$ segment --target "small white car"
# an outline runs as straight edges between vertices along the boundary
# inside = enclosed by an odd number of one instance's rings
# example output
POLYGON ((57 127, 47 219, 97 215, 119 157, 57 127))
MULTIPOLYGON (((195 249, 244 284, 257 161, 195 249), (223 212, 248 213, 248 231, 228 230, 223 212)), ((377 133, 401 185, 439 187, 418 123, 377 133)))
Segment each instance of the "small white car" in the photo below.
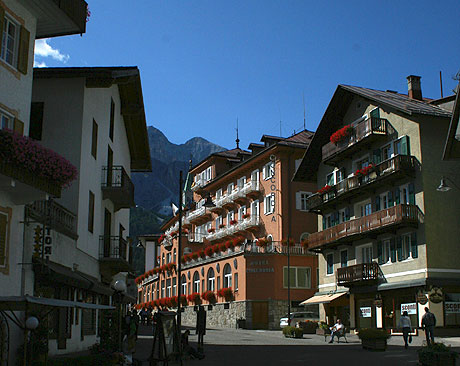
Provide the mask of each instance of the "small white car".
POLYGON ((283 317, 280 320, 280 328, 283 328, 289 325, 291 326, 295 326, 297 322, 303 322, 307 320, 314 321, 319 321, 319 319, 318 315, 313 312, 306 311, 304 312, 291 312, 290 321, 288 325, 288 316, 287 314, 283 317))

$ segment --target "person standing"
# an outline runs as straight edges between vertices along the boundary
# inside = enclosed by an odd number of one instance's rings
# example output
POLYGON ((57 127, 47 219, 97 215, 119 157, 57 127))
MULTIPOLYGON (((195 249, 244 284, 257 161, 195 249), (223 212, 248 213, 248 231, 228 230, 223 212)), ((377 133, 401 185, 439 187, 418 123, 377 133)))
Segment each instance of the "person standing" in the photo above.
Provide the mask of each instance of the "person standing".
POLYGON ((398 324, 400 329, 401 328, 402 328, 403 336, 406 350, 408 347, 408 343, 409 333, 411 332, 411 328, 412 328, 410 319, 407 311, 404 311, 403 314, 400 319, 398 324))
POLYGON ((434 314, 430 312, 428 307, 425 307, 425 313, 422 318, 422 328, 425 332, 427 344, 429 346, 430 346, 432 342, 434 345, 434 328, 436 325, 436 318, 434 314), (431 338, 431 343, 430 341, 431 338))
POLYGON ((199 308, 197 313, 196 332, 198 335, 198 350, 202 352, 204 345, 204 336, 206 333, 206 312, 203 306, 199 304, 199 308))

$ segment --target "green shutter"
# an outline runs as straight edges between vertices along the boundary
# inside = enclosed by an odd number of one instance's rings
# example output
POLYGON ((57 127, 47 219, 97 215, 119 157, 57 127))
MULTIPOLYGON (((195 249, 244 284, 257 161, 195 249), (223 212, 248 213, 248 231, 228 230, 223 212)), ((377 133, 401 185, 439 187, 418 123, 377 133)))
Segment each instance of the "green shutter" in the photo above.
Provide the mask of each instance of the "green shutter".
POLYGON ((409 204, 414 205, 415 205, 415 193, 414 184, 412 183, 411 182, 408 186, 409 200, 409 204))
POLYGON ((401 154, 404 155, 410 155, 410 150, 409 137, 407 136, 403 136, 401 139, 401 154))
POLYGON ((417 237, 416 232, 413 232, 411 235, 411 248, 412 258, 418 258, 418 252, 417 241, 417 237))
POLYGON ((377 245, 378 253, 378 264, 382 264, 384 263, 383 254, 383 245, 382 241, 378 241, 377 245))
POLYGON ((2 37, 4 25, 5 14, 5 10, 0 6, 0 51, 1 53, 2 41, 2 37))
POLYGON ((7 216, 3 214, 0 214, 0 265, 3 266, 6 264, 6 244, 7 224, 7 216))
POLYGON ((27 75, 28 65, 29 45, 30 33, 25 27, 21 26, 20 31, 19 50, 18 54, 18 58, 17 69, 22 73, 27 75))
POLYGON ((391 239, 390 240, 390 252, 391 262, 394 263, 396 262, 396 256, 395 239, 393 238, 391 239))
POLYGON ((393 192, 392 191, 388 191, 388 197, 387 195, 388 201, 388 207, 390 207, 394 206, 393 196, 393 192))
POLYGON ((396 239, 396 245, 397 257, 398 261, 402 261, 403 260, 402 249, 402 237, 400 236, 399 235, 396 239))
POLYGON ((396 188, 394 193, 395 195, 395 204, 398 205, 400 204, 400 191, 399 187, 397 188, 396 188))
POLYGON ((374 203, 375 207, 374 205, 375 209, 374 212, 376 212, 380 210, 380 196, 376 196, 375 199, 375 205, 374 203))
POLYGON ((370 113, 370 117, 379 118, 380 118, 380 113, 379 108, 377 108, 373 110, 370 113))
POLYGON ((381 163, 381 149, 377 149, 373 151, 373 164, 376 165, 381 163))
POLYGON ((323 215, 322 220, 322 225, 324 231, 326 228, 326 219, 323 215))

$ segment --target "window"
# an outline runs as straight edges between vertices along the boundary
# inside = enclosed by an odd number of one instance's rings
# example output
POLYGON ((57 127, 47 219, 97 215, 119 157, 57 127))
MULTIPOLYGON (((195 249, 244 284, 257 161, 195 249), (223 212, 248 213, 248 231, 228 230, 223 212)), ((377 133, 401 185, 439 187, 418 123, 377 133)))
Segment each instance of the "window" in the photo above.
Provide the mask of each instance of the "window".
POLYGON ((166 295, 167 297, 171 297, 172 296, 171 293, 171 279, 167 279, 166 282, 167 293, 166 295))
POLYGON ((187 284, 186 277, 187 276, 183 275, 181 277, 181 287, 182 287, 181 289, 182 295, 186 295, 187 293, 187 284))
POLYGON ((95 120, 93 119, 92 133, 92 137, 91 152, 92 156, 96 159, 97 159, 97 148, 98 130, 98 126, 95 120))
POLYGON ((234 276, 234 291, 237 291, 238 289, 238 273, 235 273, 234 276))
POLYGON ((224 224, 223 223, 223 221, 222 216, 218 216, 215 221, 216 225, 215 226, 217 231, 220 227, 220 225, 224 224))
POLYGON ((414 233, 405 234, 397 237, 396 240, 398 262, 404 260, 411 258, 418 258, 418 252, 416 232, 412 232, 414 233))
POLYGON ((273 177, 274 176, 275 166, 274 162, 268 162, 263 168, 263 179, 266 180, 267 180, 273 177))
MULTIPOLYGON (((291 288, 311 288, 311 267, 294 267, 290 266, 289 269, 289 283, 291 288)), ((283 267, 283 285, 286 289, 288 286, 288 267, 283 267)))
POLYGON ((389 159, 393 157, 393 149, 392 144, 389 144, 385 146, 381 149, 382 160, 384 161, 389 159))
POLYGON ((251 173, 251 182, 254 183, 258 183, 259 181, 259 170, 256 170, 251 173))
POLYGON ((300 243, 302 243, 302 242, 307 240, 310 234, 307 232, 305 232, 301 234, 300 237, 300 243))
POLYGON ((341 263, 341 267, 347 267, 348 261, 348 250, 346 249, 340 252, 341 263))
POLYGON ((177 290, 176 277, 173 277, 172 281, 173 285, 172 296, 176 296, 177 295, 176 292, 177 290))
POLYGON ((88 231, 92 233, 93 233, 94 227, 94 217, 95 201, 95 197, 93 192, 89 191, 89 197, 88 216, 88 231))
POLYGON ((264 211, 265 215, 271 214, 274 213, 275 203, 275 198, 274 194, 270 194, 270 195, 265 196, 264 201, 264 211))
POLYGON ((195 272, 193 278, 193 292, 195 293, 199 293, 200 291, 200 281, 198 272, 195 272))
POLYGON ((337 184, 342 181, 345 177, 345 172, 344 168, 338 169, 336 168, 333 172, 329 173, 326 177, 326 184, 330 186, 336 185, 337 184))
POLYGON ((378 263, 381 264, 385 264, 393 262, 396 262, 396 257, 395 242, 394 238, 390 238, 392 239, 386 239, 377 243, 378 255, 378 263))
POLYGON ((445 319, 445 325, 450 326, 456 326, 460 325, 460 311, 459 307, 460 301, 460 293, 445 293, 444 307, 445 319))
POLYGON ((173 253, 173 257, 172 261, 175 262, 176 262, 176 255, 177 253, 176 248, 174 248, 173 253))
POLYGON ((233 192, 234 188, 234 183, 230 183, 227 188, 227 196, 231 194, 233 192))
POLYGON ((356 256, 357 262, 358 264, 363 263, 371 263, 373 260, 373 255, 372 244, 370 244, 366 245, 360 246, 356 248, 356 256))
POLYGON ((218 189, 220 190, 216 191, 216 200, 220 200, 222 197, 222 189, 218 189))
POLYGON ((232 274, 230 265, 227 263, 224 267, 223 273, 224 277, 223 287, 225 288, 232 287, 232 274))
POLYGON ((246 206, 241 206, 238 210, 238 221, 240 221, 244 220, 243 215, 247 214, 246 213, 246 206))
POLYGON ((172 263, 171 262, 171 253, 167 253, 166 260, 166 264, 172 263))
POLYGON ((239 190, 241 190, 244 186, 246 183, 246 177, 241 177, 241 178, 237 180, 237 185, 239 190))
POLYGON ((229 211, 227 214, 227 226, 230 226, 230 222, 234 220, 234 211, 229 211))
POLYGON ((409 138, 408 136, 402 136, 402 137, 395 141, 394 144, 394 154, 397 155, 399 154, 404 155, 410 155, 410 151, 409 138))
POLYGON ((207 279, 207 290, 210 291, 214 291, 215 289, 215 274, 213 268, 211 268, 208 270, 207 279))
POLYGON ((161 296, 162 298, 165 297, 165 282, 163 279, 161 282, 161 296))
POLYGON ((112 142, 113 141, 114 131, 114 122, 115 108, 115 104, 112 98, 111 97, 110 115, 109 135, 109 136, 112 142))
POLYGON ((333 253, 328 253, 326 257, 327 266, 326 273, 328 275, 332 275, 333 273, 333 253))
POLYGON ((0 208, 0 268, 6 269, 8 262, 7 257, 8 259, 8 250, 9 234, 9 230, 11 210, 7 209, 0 208))
POLYGON ((17 56, 19 40, 19 25, 12 20, 12 19, 8 17, 3 17, 3 30, 0 49, 1 49, 0 58, 15 68, 17 64, 17 56))
POLYGON ((0 111, 0 117, 1 129, 6 129, 13 130, 14 126, 14 117, 1 110, 0 111))
POLYGON ((299 191, 301 192, 296 192, 296 208, 297 210, 306 211, 308 210, 307 202, 307 198, 313 193, 309 192, 305 192, 299 191))
POLYGON ((260 201, 256 200, 252 202, 251 203, 251 216, 259 216, 259 202, 260 201))

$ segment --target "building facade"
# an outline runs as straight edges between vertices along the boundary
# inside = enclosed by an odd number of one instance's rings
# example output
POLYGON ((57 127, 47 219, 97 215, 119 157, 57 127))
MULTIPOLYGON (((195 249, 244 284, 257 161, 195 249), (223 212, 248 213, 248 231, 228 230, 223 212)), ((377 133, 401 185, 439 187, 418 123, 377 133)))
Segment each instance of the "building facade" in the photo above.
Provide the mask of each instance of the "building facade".
POLYGON ((319 291, 308 303, 321 303, 321 318, 332 324, 339 316, 350 328, 385 328, 395 332, 402 312, 407 310, 413 324, 420 324, 425 305, 437 316, 437 326, 447 330, 458 328, 460 292, 459 282, 460 270, 456 239, 460 233, 457 221, 460 196, 457 192, 440 192, 436 190, 443 175, 459 181, 458 162, 440 162, 451 115, 452 102, 422 98, 420 77, 408 76, 408 95, 390 91, 381 91, 342 85, 338 86, 296 175, 295 180, 310 180, 316 174, 319 191, 307 198, 308 211, 317 213, 319 231, 309 236, 307 242, 308 249, 319 253, 319 291))
POLYGON ((279 328, 279 320, 288 310, 288 298, 292 310, 316 291, 317 275, 317 255, 308 254, 300 243, 316 230, 316 218, 310 213, 306 212, 305 199, 317 186, 311 183, 291 183, 291 178, 313 135, 310 131, 303 131, 289 138, 263 136, 260 144, 251 144, 248 151, 237 148, 213 154, 190 170, 187 181, 191 182, 192 206, 183 213, 181 252, 178 247, 179 229, 178 214, 161 227, 166 232, 160 239, 160 249, 155 268, 139 279, 141 297, 147 305, 158 305, 152 301, 177 296, 178 290, 177 264, 181 261, 181 291, 188 299, 182 322, 191 326, 195 320, 193 299, 198 297, 197 303, 210 304, 207 323, 212 326, 234 327, 238 319, 244 319, 246 328, 279 328), (288 287, 288 262, 290 270, 288 287), (209 293, 214 293, 215 301, 209 293))
MULTIPOLYGON (((54 37, 65 35, 86 33, 87 2, 80 0, 75 1, 72 8, 50 0, 37 1, 29 0, 1 0, 0 5, 0 110, 1 134, 0 183, 0 296, 20 296, 28 293, 25 273, 31 265, 31 258, 26 257, 24 251, 25 238, 24 217, 25 204, 44 199, 48 196, 59 196, 65 185, 72 184, 74 167, 60 155, 40 148, 28 137, 33 75, 34 43, 35 39, 54 37), (52 156, 62 162, 57 171, 66 175, 67 179, 57 179, 46 166, 46 161, 42 158, 52 156), (25 149, 14 150, 20 146, 27 146, 29 151, 40 155, 33 165, 15 152, 20 151, 25 154, 25 149)), ((23 332, 17 325, 7 319, 2 313, 0 317, 0 334, 2 341, 0 352, 0 364, 14 363, 17 347, 22 344, 23 332)), ((24 321, 24 313, 19 311, 14 313, 20 321, 24 321)))

